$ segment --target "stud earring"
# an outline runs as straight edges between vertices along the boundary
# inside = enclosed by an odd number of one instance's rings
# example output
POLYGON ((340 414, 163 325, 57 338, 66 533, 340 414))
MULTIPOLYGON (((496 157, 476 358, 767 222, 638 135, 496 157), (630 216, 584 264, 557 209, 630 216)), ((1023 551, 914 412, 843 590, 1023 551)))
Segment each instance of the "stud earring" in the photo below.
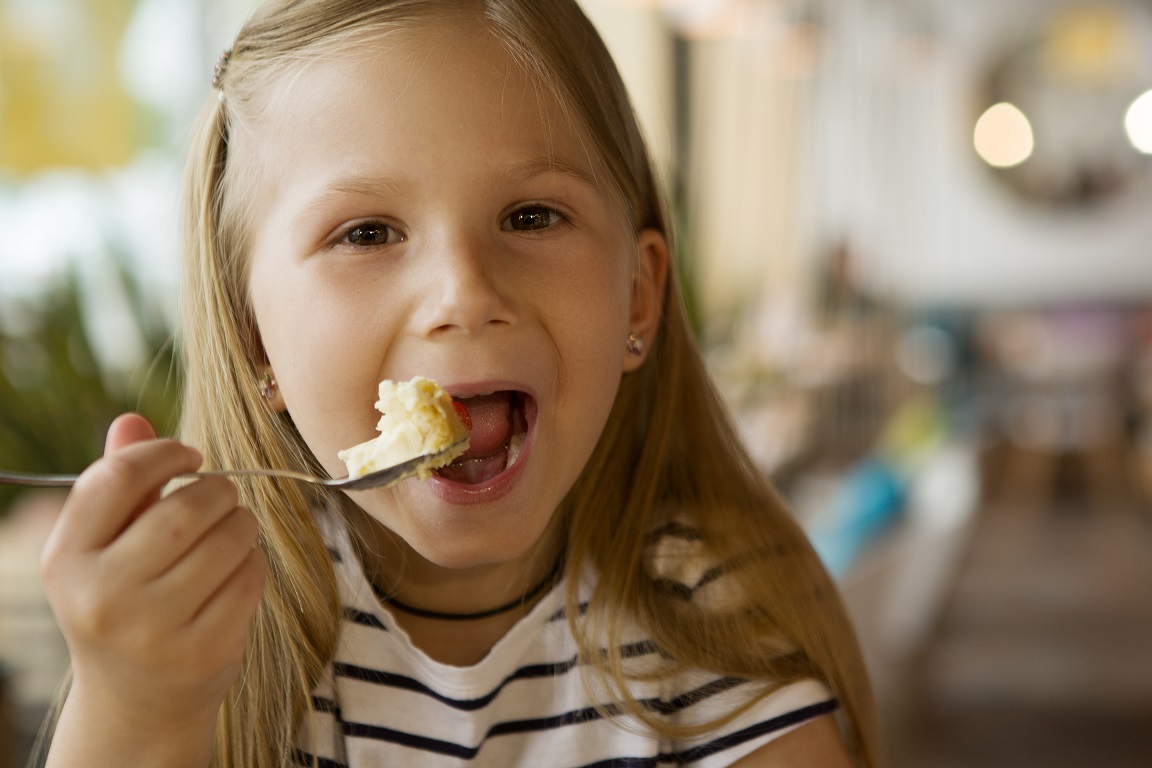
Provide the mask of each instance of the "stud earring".
POLYGON ((629 354, 634 357, 639 357, 643 355, 645 347, 645 343, 643 339, 635 335, 635 333, 630 333, 626 342, 626 348, 629 354))
POLYGON ((270 372, 264 372, 261 377, 259 383, 259 390, 261 395, 266 399, 270 399, 275 395, 277 383, 270 372))

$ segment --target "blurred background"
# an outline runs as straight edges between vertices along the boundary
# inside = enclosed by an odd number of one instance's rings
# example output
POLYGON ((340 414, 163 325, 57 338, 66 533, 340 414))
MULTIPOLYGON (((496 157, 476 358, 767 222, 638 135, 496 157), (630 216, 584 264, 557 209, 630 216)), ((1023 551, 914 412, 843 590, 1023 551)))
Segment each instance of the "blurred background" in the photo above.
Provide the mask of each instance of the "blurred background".
MULTIPOLYGON (((672 196, 689 305, 710 363, 763 470, 775 479, 842 588, 866 652, 896 768, 1152 766, 1152 151, 1152 1, 1066 0, 581 0, 616 55, 672 196)), ((144 412, 166 431, 174 429, 179 384, 171 341, 176 280, 177 188, 188 124, 210 89, 212 65, 254 3, 249 0, 0 0, 0 467, 75 472, 99 455, 107 423, 124 409, 144 412)), ((36 558, 60 505, 60 494, 0 488, 0 768, 20 765, 68 661, 38 586, 36 558)))

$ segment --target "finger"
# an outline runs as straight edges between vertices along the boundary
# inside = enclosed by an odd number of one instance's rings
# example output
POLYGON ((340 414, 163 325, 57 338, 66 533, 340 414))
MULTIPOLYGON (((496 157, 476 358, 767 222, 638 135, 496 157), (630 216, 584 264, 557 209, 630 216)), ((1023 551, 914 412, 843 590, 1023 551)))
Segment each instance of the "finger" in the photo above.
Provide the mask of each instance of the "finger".
POLYGON ((206 533, 186 555, 156 580, 156 587, 173 596, 174 607, 190 622, 231 578, 235 572, 250 555, 256 545, 259 529, 255 516, 244 507, 235 507, 206 533))
POLYGON ((208 477, 176 489, 139 516, 108 548, 104 556, 110 568, 120 569, 137 581, 144 582, 158 578, 191 552, 214 527, 237 507, 239 496, 234 484, 225 478, 208 477))
POLYGON ((127 413, 119 416, 113 421, 107 433, 105 445, 105 455, 113 453, 130 444, 143 441, 156 439, 157 435, 154 429, 148 420, 142 416, 132 413, 127 413))
POLYGON ((58 525, 58 544, 86 550, 100 549, 115 539, 140 512, 158 498, 161 490, 174 476, 197 469, 202 460, 198 452, 173 440, 161 439, 128 444, 116 450, 93 464, 80 476, 64 504, 58 525))
POLYGON ((252 548, 241 562, 221 585, 203 604, 189 626, 190 633, 212 639, 220 659, 234 658, 238 659, 243 652, 251 627, 251 621, 262 596, 266 577, 266 563, 263 553, 258 549, 252 548))
MULTIPOLYGON (((106 456, 134 443, 149 441, 157 439, 157 434, 151 423, 143 416, 133 413, 127 413, 119 416, 111 424, 106 437, 105 450, 106 456)), ((145 505, 153 503, 161 497, 161 490, 157 490, 145 501, 145 505)))

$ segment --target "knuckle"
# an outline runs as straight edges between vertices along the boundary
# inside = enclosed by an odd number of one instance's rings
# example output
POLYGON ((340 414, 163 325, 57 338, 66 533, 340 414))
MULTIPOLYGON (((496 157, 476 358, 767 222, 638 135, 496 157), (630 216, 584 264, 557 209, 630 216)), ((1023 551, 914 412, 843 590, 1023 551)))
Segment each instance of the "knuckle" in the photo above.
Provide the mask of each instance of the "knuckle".
POLYGON ((216 476, 207 476, 199 479, 189 487, 190 492, 204 503, 212 503, 221 508, 235 507, 239 500, 239 492, 234 483, 227 478, 216 476))
POLYGON ((237 524, 244 543, 249 546, 253 545, 258 541, 260 532, 260 527, 256 517, 250 510, 245 507, 239 506, 233 510, 233 516, 238 520, 237 524))
POLYGON ((210 489, 215 497, 217 497, 223 501, 231 501, 231 506, 235 506, 239 499, 239 492, 235 484, 231 479, 220 476, 209 476, 201 479, 200 482, 204 483, 206 488, 210 489))
POLYGON ((199 480, 167 497, 163 505, 165 511, 161 518, 160 529, 163 536, 172 541, 183 542, 203 535, 205 528, 205 515, 214 518, 227 518, 229 513, 222 511, 234 508, 238 500, 238 493, 234 485, 226 479, 210 477, 199 480))
POLYGON ((54 586, 61 578, 67 559, 54 542, 50 540, 41 551, 38 562, 39 575, 42 583, 46 586, 54 586))
POLYGON ((114 455, 97 461, 81 474, 74 486, 73 491, 74 497, 79 498, 101 493, 106 487, 121 487, 130 485, 137 472, 133 465, 123 456, 114 455))
POLYGON ((164 507, 164 511, 162 515, 160 528, 162 536, 167 540, 175 544, 180 544, 195 535, 187 509, 179 506, 164 507))
POLYGON ((74 596, 72 608, 72 627, 85 637, 96 639, 106 637, 117 624, 114 618, 115 610, 115 601, 109 598, 107 594, 92 590, 81 590, 74 596))
POLYGON ((53 605, 71 599, 76 590, 73 583, 81 579, 77 572, 77 554, 57 542, 54 537, 49 539, 41 551, 37 564, 40 581, 45 595, 53 605))
POLYGON ((251 514, 241 507, 235 507, 226 515, 204 539, 201 544, 209 555, 209 560, 219 563, 230 570, 240 569, 249 552, 253 551, 257 537, 258 529, 251 514))
POLYGON ((246 509, 242 507, 236 507, 230 515, 229 523, 230 531, 229 541, 231 546, 235 548, 238 557, 245 556, 254 549, 259 537, 259 527, 253 515, 246 509))

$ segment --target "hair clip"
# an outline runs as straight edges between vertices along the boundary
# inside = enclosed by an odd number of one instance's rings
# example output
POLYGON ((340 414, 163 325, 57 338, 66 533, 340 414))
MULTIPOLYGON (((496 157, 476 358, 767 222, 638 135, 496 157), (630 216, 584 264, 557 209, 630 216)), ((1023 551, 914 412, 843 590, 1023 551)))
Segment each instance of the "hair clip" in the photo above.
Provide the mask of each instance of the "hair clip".
POLYGON ((216 90, 223 91, 223 84, 222 77, 229 62, 232 54, 232 49, 225 49, 220 55, 214 67, 211 83, 216 90))

